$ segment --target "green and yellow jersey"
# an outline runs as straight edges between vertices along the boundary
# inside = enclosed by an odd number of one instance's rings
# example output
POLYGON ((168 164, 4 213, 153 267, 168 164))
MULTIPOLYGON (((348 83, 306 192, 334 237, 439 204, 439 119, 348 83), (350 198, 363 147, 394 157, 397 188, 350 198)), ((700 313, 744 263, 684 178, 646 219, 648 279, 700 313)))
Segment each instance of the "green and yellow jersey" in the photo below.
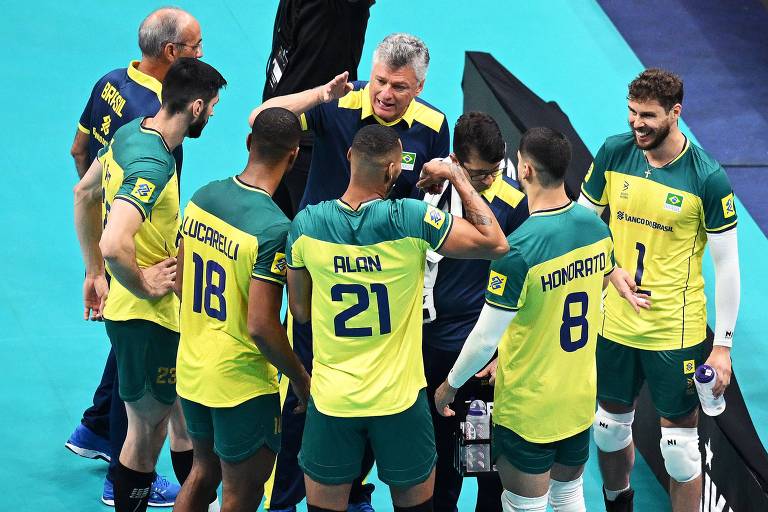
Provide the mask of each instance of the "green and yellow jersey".
POLYGON ((235 177, 208 184, 195 193, 186 208, 181 230, 184 248, 180 343, 177 361, 177 393, 184 398, 211 407, 232 407, 258 396, 278 392, 277 371, 260 352, 249 334, 247 327, 249 288, 252 279, 262 280, 282 287, 285 282, 286 267, 284 250, 290 223, 266 191, 246 184, 235 177))
POLYGON ((702 259, 708 233, 719 233, 735 227, 737 222, 733 192, 723 168, 700 148, 688 141, 682 153, 673 161, 661 168, 651 168, 640 148, 636 147, 632 132, 608 138, 597 154, 582 187, 584 196, 597 205, 610 207, 610 228, 615 242, 617 263, 633 276, 639 288, 652 296, 652 309, 638 313, 611 288, 607 295, 601 335, 615 342, 636 348, 651 350, 666 350, 689 347, 702 342, 706 335, 706 302, 702 272, 702 259))
POLYGON ((357 211, 339 200, 322 202, 301 211, 293 221, 286 249, 288 267, 295 269, 305 268, 312 277, 311 315, 314 357, 311 394, 318 410, 324 414, 339 417, 364 417, 396 414, 413 405, 420 390, 426 386, 421 350, 422 332, 422 291, 426 250, 438 250, 446 238, 452 225, 452 216, 413 198, 394 201, 375 200, 361 204, 357 211))
MULTIPOLYGON (((177 254, 177 236, 179 224, 179 191, 175 160, 160 133, 142 126, 143 118, 138 118, 126 124, 116 131, 108 145, 100 151, 98 157, 102 167, 102 208, 104 227, 107 222, 109 212, 115 200, 124 200, 133 205, 142 216, 143 222, 135 237, 136 258, 139 268, 147 268, 177 254)), ((112 279, 104 313, 106 319, 117 321, 136 319, 144 319, 178 332, 178 313, 179 303, 175 294, 170 293, 159 299, 147 300, 136 297, 116 280, 112 279)))
POLYGON ((589 210, 573 202, 561 208, 535 212, 508 238, 511 252, 491 264, 485 302, 492 307, 518 312, 500 340, 494 399, 493 423, 506 427, 530 442, 547 443, 564 439, 587 429, 593 423, 596 397, 596 370, 595 353, 597 332, 600 327, 603 279, 614 269, 613 245, 607 226, 589 210))

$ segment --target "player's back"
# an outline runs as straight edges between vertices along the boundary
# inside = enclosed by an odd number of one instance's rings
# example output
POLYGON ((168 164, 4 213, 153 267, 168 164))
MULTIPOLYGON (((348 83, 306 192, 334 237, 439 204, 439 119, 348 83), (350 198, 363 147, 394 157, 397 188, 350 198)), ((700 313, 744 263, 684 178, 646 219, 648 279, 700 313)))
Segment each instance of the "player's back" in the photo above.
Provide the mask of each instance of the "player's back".
POLYGON ((503 336, 499 349, 499 363, 495 390, 494 421, 514 431, 531 442, 544 443, 566 438, 588 428, 593 419, 596 388, 595 344, 600 314, 604 276, 614 269, 612 243, 607 226, 589 210, 573 202, 566 206, 552 210, 535 212, 509 238, 510 252, 491 266, 486 301, 492 306, 518 312, 503 336))
POLYGON ((259 395, 276 392, 276 371, 262 355, 250 337, 247 326, 249 287, 252 278, 283 285, 285 272, 284 245, 290 223, 264 190, 250 186, 235 178, 211 182, 196 192, 186 207, 181 229, 184 247, 183 272, 183 290, 181 312, 181 336, 178 360, 178 393, 185 398, 213 407, 230 407, 259 395))
POLYGON ((312 395, 319 412, 336 416, 369 416, 393 414, 400 412, 413 404, 420 389, 426 386, 421 353, 421 294, 426 250, 439 248, 450 230, 451 216, 419 201, 406 199, 395 201, 374 200, 364 203, 356 210, 339 200, 323 202, 306 208, 294 220, 288 242, 287 257, 289 266, 295 269, 306 268, 312 278, 312 321, 314 353, 312 395))

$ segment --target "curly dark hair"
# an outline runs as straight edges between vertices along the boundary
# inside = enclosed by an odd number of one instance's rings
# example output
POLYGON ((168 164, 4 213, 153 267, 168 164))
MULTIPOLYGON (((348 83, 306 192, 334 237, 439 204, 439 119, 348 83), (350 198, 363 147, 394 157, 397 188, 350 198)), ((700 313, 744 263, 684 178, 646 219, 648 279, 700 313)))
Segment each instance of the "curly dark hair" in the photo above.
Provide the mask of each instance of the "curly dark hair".
POLYGON ((657 68, 649 68, 638 75, 629 85, 628 99, 642 102, 650 100, 657 100, 667 113, 673 108, 675 104, 682 104, 683 98, 683 83, 680 77, 668 71, 657 68))

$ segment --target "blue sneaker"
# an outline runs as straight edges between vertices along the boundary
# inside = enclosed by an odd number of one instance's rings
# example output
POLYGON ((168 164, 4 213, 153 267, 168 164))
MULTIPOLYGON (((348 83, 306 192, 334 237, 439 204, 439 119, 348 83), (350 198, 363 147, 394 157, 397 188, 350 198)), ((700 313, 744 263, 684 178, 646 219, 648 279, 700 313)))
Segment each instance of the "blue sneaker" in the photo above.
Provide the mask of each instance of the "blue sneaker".
MULTIPOLYGON (((160 475, 156 475, 155 479, 152 483, 148 506, 153 507, 171 507, 175 504, 175 500, 180 490, 180 485, 171 482, 166 478, 160 475)), ((109 479, 105 478, 101 500, 104 504, 114 507, 114 489, 113 484, 109 479)))
POLYGON ((93 459, 101 459, 107 462, 111 461, 111 449, 109 440, 103 437, 98 435, 81 423, 76 428, 65 444, 65 447, 74 453, 82 457, 93 459))
POLYGON ((363 501, 363 502, 351 504, 348 505, 347 512, 376 512, 369 502, 363 501))
POLYGON ((283 508, 272 508, 266 509, 270 512, 295 512, 297 511, 296 506, 289 506, 291 507, 283 508))

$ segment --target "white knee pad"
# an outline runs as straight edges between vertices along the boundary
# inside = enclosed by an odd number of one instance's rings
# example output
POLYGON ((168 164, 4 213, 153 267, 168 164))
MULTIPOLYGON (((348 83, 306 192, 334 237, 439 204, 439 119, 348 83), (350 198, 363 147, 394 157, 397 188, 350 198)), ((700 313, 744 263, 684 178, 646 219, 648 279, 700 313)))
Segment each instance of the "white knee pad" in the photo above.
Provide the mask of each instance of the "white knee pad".
POLYGON ((661 427, 660 449, 664 459, 666 469, 670 477, 680 483, 692 481, 701 474, 701 457, 699 447, 697 428, 667 428, 661 427))
POLYGON ((600 450, 604 452, 615 452, 623 449, 630 445, 632 441, 632 425, 634 418, 634 411, 622 414, 616 414, 607 412, 598 405, 595 417, 593 433, 595 443, 600 450))
POLYGON ((550 481, 550 487, 549 502, 555 512, 586 512, 586 507, 583 492, 583 478, 580 477, 575 480, 566 482, 562 482, 552 479, 550 481))
POLYGON ((548 495, 534 498, 530 498, 517 495, 505 489, 501 497, 503 512, 546 512, 548 501, 548 495))

